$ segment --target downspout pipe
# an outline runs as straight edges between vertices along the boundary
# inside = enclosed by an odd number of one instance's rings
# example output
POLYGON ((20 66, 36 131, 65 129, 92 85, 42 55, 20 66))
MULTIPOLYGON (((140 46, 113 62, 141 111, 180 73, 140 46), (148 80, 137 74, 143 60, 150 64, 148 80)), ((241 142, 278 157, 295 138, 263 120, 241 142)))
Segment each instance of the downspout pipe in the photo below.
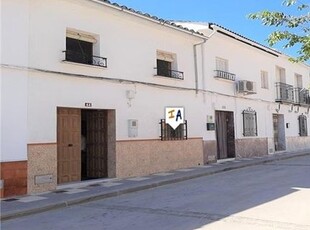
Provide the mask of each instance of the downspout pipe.
MULTIPOLYGON (((195 76, 195 89, 197 95, 198 93, 198 66, 197 55, 197 51, 196 47, 204 44, 205 42, 206 44, 207 38, 206 38, 201 42, 193 45, 194 58, 194 62, 195 76)), ((203 62, 202 65, 204 64, 203 62)))
MULTIPOLYGON (((215 29, 210 35, 206 36, 202 42, 198 43, 193 45, 194 56, 194 60, 195 76, 195 89, 197 95, 198 93, 199 88, 198 83, 198 70, 197 51, 196 47, 202 45, 206 43, 208 39, 209 39, 216 33, 215 29)), ((204 52, 202 52, 202 59, 201 57, 202 62, 202 66, 204 67, 204 52)), ((204 69, 203 67, 202 70, 202 77, 203 81, 205 80, 204 77, 204 69)), ((205 90, 204 81, 203 83, 203 90, 205 90)))

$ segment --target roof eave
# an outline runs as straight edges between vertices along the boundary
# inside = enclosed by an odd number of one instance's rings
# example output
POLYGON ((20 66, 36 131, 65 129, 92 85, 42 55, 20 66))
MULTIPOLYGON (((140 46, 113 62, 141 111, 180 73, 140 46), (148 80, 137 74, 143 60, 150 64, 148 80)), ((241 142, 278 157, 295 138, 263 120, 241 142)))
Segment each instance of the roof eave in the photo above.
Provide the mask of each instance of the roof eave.
POLYGON ((149 21, 166 27, 185 33, 189 35, 197 37, 201 39, 207 39, 207 37, 201 33, 197 31, 191 30, 187 28, 180 26, 177 25, 167 20, 162 19, 155 16, 151 16, 151 15, 139 12, 127 7, 123 6, 121 6, 115 3, 111 3, 110 1, 104 0, 87 0, 89 1, 106 6, 112 8, 116 10, 122 11, 129 14, 149 21))

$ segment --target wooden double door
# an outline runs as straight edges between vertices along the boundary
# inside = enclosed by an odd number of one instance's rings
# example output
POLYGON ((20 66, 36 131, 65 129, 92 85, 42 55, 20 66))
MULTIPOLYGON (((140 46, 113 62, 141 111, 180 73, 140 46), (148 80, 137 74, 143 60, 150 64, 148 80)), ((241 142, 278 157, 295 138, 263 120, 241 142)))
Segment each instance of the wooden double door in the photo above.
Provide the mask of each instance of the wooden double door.
POLYGON ((72 108, 58 108, 57 111, 57 180, 58 184, 76 181, 80 181, 82 179, 90 179, 107 177, 107 120, 107 110, 84 110, 72 108))
POLYGON ((217 159, 235 158, 235 144, 234 123, 234 114, 233 112, 221 111, 216 111, 215 114, 216 124, 216 128, 217 150, 217 159))

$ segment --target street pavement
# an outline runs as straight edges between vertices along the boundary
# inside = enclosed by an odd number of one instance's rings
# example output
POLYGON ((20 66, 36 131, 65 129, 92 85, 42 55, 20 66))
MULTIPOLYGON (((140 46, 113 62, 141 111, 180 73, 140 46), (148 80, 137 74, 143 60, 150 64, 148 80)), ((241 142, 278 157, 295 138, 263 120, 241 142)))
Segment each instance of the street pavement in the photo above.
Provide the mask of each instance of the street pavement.
POLYGON ((203 166, 177 170, 141 177, 118 180, 114 179, 62 186, 54 192, 14 198, 1 201, 2 229, 140 229, 310 229, 310 154, 306 152, 296 152, 272 155, 260 158, 242 159, 203 166), (36 213, 41 213, 36 215, 25 216, 36 213))

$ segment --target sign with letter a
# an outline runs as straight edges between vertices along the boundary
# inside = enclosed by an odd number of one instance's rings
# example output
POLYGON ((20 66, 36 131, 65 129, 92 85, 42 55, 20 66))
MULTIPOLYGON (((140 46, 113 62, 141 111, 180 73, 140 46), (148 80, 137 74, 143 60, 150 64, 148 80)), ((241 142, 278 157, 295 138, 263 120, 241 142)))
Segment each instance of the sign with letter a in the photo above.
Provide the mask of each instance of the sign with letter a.
POLYGON ((165 120, 167 124, 168 124, 175 130, 179 125, 184 123, 184 108, 182 107, 166 107, 165 110, 165 120))

